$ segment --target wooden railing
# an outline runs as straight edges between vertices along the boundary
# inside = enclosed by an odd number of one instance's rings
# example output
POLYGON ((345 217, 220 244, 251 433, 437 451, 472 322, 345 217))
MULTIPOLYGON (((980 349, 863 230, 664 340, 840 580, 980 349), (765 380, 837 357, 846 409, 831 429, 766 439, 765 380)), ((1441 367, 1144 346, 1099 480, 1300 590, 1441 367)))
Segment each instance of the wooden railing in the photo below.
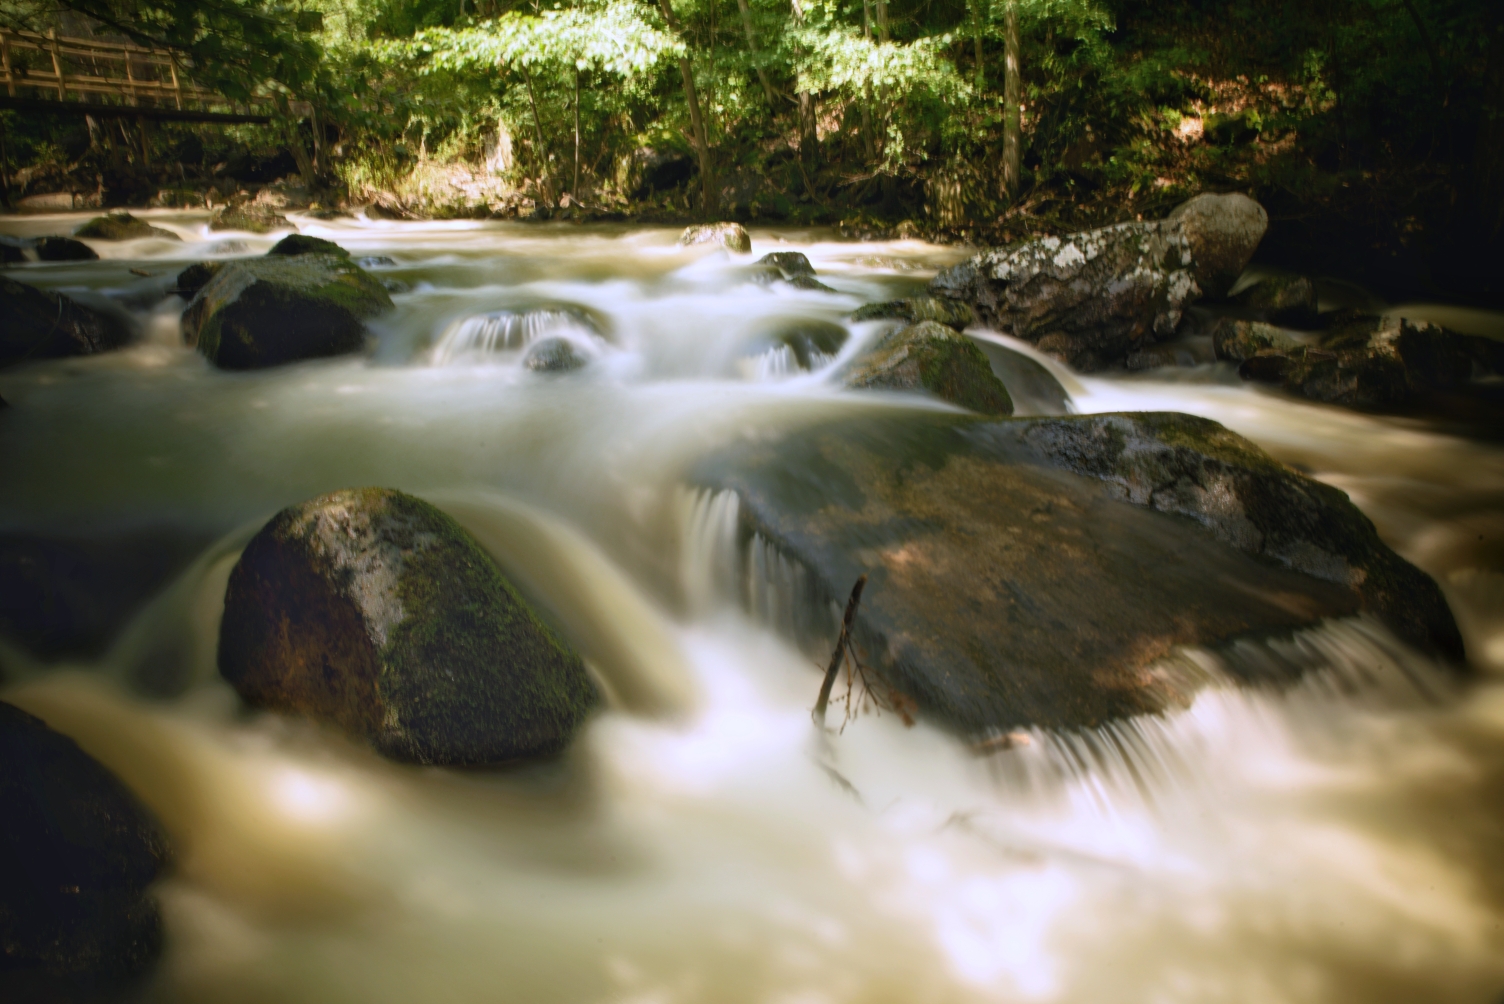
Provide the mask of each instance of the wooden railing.
POLYGON ((89 94, 121 97, 128 106, 139 106, 144 99, 156 106, 183 109, 186 103, 223 104, 226 98, 185 80, 177 57, 169 52, 122 43, 59 36, 53 31, 41 33, 0 29, 0 81, 9 97, 18 97, 18 88, 30 88, 55 93, 57 101, 67 101, 70 91, 77 99, 89 94), (37 53, 38 58, 17 58, 21 53, 37 53), (29 67, 21 63, 41 63, 29 67))

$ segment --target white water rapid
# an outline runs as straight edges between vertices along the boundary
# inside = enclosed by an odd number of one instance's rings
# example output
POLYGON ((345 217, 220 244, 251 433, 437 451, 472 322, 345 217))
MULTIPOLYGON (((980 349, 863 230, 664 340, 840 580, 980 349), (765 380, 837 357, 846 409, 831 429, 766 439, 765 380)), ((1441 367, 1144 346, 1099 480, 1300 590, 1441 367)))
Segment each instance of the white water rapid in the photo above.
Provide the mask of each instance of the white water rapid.
MULTIPOLYGON (((778 628, 798 594, 798 571, 756 555, 753 611, 728 599, 744 589, 728 541, 736 502, 683 487, 685 465, 745 430, 793 428, 826 416, 940 406, 917 398, 838 391, 828 376, 875 329, 859 327, 839 353, 795 353, 779 333, 835 323, 860 303, 906 293, 962 253, 911 241, 845 244, 812 233, 753 229, 753 251, 802 250, 836 295, 759 282, 724 252, 677 248, 673 230, 489 223, 300 222, 303 231, 394 262, 371 270, 401 284, 372 354, 245 373, 218 372, 179 340, 180 299, 148 296, 192 260, 264 251, 274 238, 209 233, 201 213, 143 213, 185 239, 100 244, 103 261, 19 266, 6 274, 53 289, 97 291, 136 313, 145 335, 123 352, 0 370, 0 532, 60 536, 158 533, 193 542, 186 566, 141 603, 99 659, 58 662, 0 647, 0 697, 43 717, 115 771, 160 816, 180 855, 159 887, 168 945, 145 1000, 239 1004, 946 1004, 953 1001, 1076 1004, 1498 1004, 1504 996, 1504 443, 1464 437, 1438 424, 1302 403, 1244 384, 1224 365, 1088 378, 1046 360, 1079 411, 1176 410, 1212 417, 1355 499, 1391 545, 1440 581, 1462 626, 1477 681, 1463 686, 1362 619, 1327 625, 1243 655, 1300 660, 1313 671, 1287 693, 1234 689, 1211 654, 1184 651, 1172 661, 1199 689, 1186 709, 1085 734, 1017 733, 983 751, 890 714, 861 715, 822 739, 810 722, 822 670, 778 628), (398 766, 324 728, 242 709, 214 669, 220 601, 239 548, 277 509, 328 490, 365 485, 391 486, 431 499, 465 525, 586 656, 611 699, 563 760, 516 769, 465 771, 398 766), (563 336, 586 363, 566 375, 529 369, 529 346, 563 336)), ((22 235, 71 232, 83 216, 0 219, 0 231, 22 235)))

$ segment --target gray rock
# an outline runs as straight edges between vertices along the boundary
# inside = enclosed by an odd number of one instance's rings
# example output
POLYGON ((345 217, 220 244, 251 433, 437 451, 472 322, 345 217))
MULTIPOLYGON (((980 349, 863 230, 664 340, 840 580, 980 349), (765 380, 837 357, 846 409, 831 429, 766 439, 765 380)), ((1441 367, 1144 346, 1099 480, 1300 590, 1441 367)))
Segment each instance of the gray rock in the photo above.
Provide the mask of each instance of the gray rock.
POLYGON ((177 274, 174 285, 174 291, 179 295, 190 300, 227 264, 221 260, 192 264, 177 274))
POLYGON ((1203 294, 1221 297, 1231 288, 1246 267, 1267 229, 1268 214, 1258 202, 1240 193, 1219 194, 1206 193, 1196 196, 1174 209, 1164 222, 1179 231, 1188 244, 1192 259, 1192 275, 1203 294))
POLYGON ((484 764, 556 753, 567 745, 599 698, 581 660, 536 616, 479 546, 453 519, 421 500, 386 488, 338 491, 283 510, 247 545, 229 579, 219 645, 220 674, 251 704, 311 716, 369 740, 384 755, 411 763, 484 764))
POLYGON ((1164 221, 1127 223, 1063 237, 1052 237, 982 253, 937 275, 930 285, 931 293, 972 304, 983 321, 1003 332, 1035 343, 1043 350, 1080 370, 1099 370, 1120 361, 1132 353, 1173 335, 1187 306, 1203 292, 1202 279, 1217 291, 1229 287, 1228 270, 1242 270, 1263 233, 1264 210, 1244 196, 1200 196, 1179 207, 1164 221))
POLYGON ((232 230, 263 234, 282 229, 294 229, 289 220, 271 207, 247 203, 237 206, 225 206, 217 208, 212 212, 209 226, 211 230, 232 230))
POLYGON ((804 254, 797 252, 772 252, 759 259, 755 264, 776 267, 785 277, 802 276, 815 276, 816 272, 812 265, 804 254))
POLYGON ((272 256, 286 256, 291 257, 308 254, 326 254, 349 259, 350 253, 334 242, 319 238, 300 234, 293 234, 282 239, 266 253, 272 256))
POLYGON ((0 367, 27 361, 91 354, 117 348, 125 344, 130 336, 129 326, 119 317, 87 306, 59 293, 43 290, 0 276, 0 314, 6 321, 0 328, 0 367))
MULTIPOLYGON (((156 820, 110 772, 43 721, 0 701, 0 869, 0 993, 25 984, 40 994, 49 980, 86 981, 101 988, 142 975, 160 957, 164 931, 157 906, 146 890, 170 861, 169 845, 156 820)), ((58 982, 56 1000, 72 999, 66 983, 58 982)))
POLYGON ((524 367, 535 372, 556 373, 573 371, 582 368, 587 364, 587 360, 580 355, 571 341, 561 337, 552 337, 540 340, 529 349, 524 358, 524 367))
POLYGON ((388 256, 380 255, 369 255, 354 259, 356 264, 362 268, 369 269, 387 267, 395 267, 398 263, 388 256))
POLYGON ((229 369, 251 369, 359 351, 366 341, 365 321, 393 307, 389 295, 377 280, 345 258, 319 254, 306 254, 293 257, 273 256, 225 263, 199 291, 183 316, 184 338, 219 367, 229 369))
MULTIPOLYGON (((750 436, 707 457, 689 473, 692 485, 736 492, 745 573, 771 548, 794 566, 791 630, 814 652, 828 658, 842 604, 859 574, 869 578, 855 624, 856 649, 868 668, 932 720, 972 735, 1018 727, 1084 728, 1125 716, 1164 711, 1187 701, 1179 682, 1151 667, 1179 646, 1227 646, 1370 610, 1410 643, 1453 659, 1462 655, 1457 631, 1434 583, 1383 546, 1370 525, 1342 494, 1287 470, 1213 423, 1181 416, 1136 415, 1004 420, 915 412, 821 423, 773 439, 750 436)), ((1291 683, 1303 668, 1271 664, 1229 663, 1249 683, 1291 683)))
POLYGON ((1318 320, 1318 299, 1315 285, 1308 277, 1297 275, 1271 275, 1264 278, 1235 297, 1240 307, 1268 321, 1295 326, 1310 326, 1318 320))
POLYGON ((75 231, 75 236, 99 240, 118 241, 153 237, 175 241, 181 241, 180 237, 174 232, 152 226, 144 221, 136 218, 127 212, 119 212, 94 218, 75 231))
POLYGON ((690 226, 683 231, 678 243, 682 245, 691 246, 714 244, 736 253, 747 254, 751 252, 750 236, 742 225, 734 222, 721 222, 712 224, 690 226))
POLYGON ((919 296, 863 305, 851 314, 853 321, 900 320, 910 323, 934 321, 961 331, 975 322, 975 313, 966 303, 951 299, 931 296, 919 296))
POLYGON ((855 389, 878 389, 928 392, 961 407, 987 415, 1010 415, 1014 407, 1006 389, 993 372, 986 355, 970 339, 935 321, 922 321, 887 334, 872 350, 850 363, 844 375, 845 386, 855 389))

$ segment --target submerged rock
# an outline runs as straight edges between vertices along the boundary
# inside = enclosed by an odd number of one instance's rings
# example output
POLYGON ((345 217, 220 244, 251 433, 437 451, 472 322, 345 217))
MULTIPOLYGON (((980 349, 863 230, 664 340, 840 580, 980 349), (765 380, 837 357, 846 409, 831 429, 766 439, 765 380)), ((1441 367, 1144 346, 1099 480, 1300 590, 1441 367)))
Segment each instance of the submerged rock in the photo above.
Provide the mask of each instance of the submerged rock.
POLYGON ((75 236, 86 238, 113 241, 119 241, 153 237, 177 241, 182 240, 175 232, 152 226, 126 212, 120 212, 94 218, 75 231, 75 236))
POLYGON ((931 293, 973 304, 982 320, 1006 334, 1036 343, 1040 349, 1081 370, 1098 370, 1174 333, 1187 306, 1205 291, 1224 291, 1251 257, 1268 222, 1262 207, 1245 196, 1201 196, 1177 208, 1166 220, 1124 224, 987 251, 940 273, 930 284, 931 293))
POLYGON ((747 254, 751 252, 750 236, 742 225, 734 222, 722 222, 711 224, 690 226, 684 230, 678 242, 680 245, 693 246, 708 244, 715 244, 735 253, 747 254))
POLYGON ((366 339, 365 321, 394 306, 385 288, 374 278, 343 257, 307 253, 296 257, 274 256, 226 263, 199 291, 183 316, 184 339, 223 369, 250 369, 359 351, 366 339))
POLYGON ((33 246, 40 261, 77 261, 96 260, 100 257, 94 250, 82 242, 69 237, 49 236, 38 239, 33 246))
POLYGON ((397 262, 389 256, 381 255, 368 255, 354 259, 355 263, 360 267, 366 269, 397 266, 397 262))
POLYGON ((970 339, 939 323, 926 320, 888 334, 870 351, 852 363, 845 374, 845 385, 854 389, 925 390, 962 407, 987 415, 1010 415, 1014 409, 1007 390, 993 372, 986 356, 970 339))
POLYGON ((369 488, 334 492, 281 511, 249 543, 230 576, 219 643, 219 671, 249 703, 324 720, 369 740, 383 755, 410 763, 483 764, 554 753, 567 745, 598 697, 579 657, 559 641, 524 602, 486 554, 453 519, 424 501, 389 489, 369 488))
POLYGON ((130 335, 129 326, 120 318, 88 307, 62 294, 43 290, 0 276, 0 315, 6 319, 0 327, 0 367, 33 360, 91 354, 117 348, 125 344, 130 335))
POLYGON ((566 338, 558 337, 541 339, 529 349, 524 358, 524 366, 531 371, 555 373, 572 371, 582 368, 587 364, 587 360, 578 353, 573 343, 566 338))
MULTIPOLYGON (((1457 631, 1434 583, 1383 546, 1368 522, 1341 493, 1289 471, 1215 424, 1181 416, 1109 416, 1000 420, 916 412, 825 423, 773 440, 749 437, 702 461, 691 473, 692 484, 736 493, 743 555, 758 555, 757 538, 802 569, 793 628, 812 648, 828 653, 840 605, 859 574, 869 578, 855 624, 855 644, 866 665, 936 721, 968 734, 1033 726, 1079 729, 1124 716, 1160 711, 1188 700, 1175 680, 1152 667, 1179 646, 1216 646, 1370 610, 1410 643, 1455 659, 1461 654, 1457 631)), ((1258 682, 1293 681, 1299 669, 1267 667, 1258 682)))
POLYGON ((271 207, 253 204, 244 204, 237 206, 224 206, 215 209, 211 215, 209 226, 210 230, 234 230, 262 234, 281 229, 293 229, 289 220, 271 207))
POLYGON ((6 265, 23 263, 30 260, 25 252, 31 247, 31 242, 16 238, 0 236, 0 265, 6 265))
POLYGON ((797 288, 814 291, 835 293, 835 290, 816 279, 816 272, 806 256, 798 252, 774 252, 764 256, 755 263, 754 268, 760 268, 768 281, 782 281, 797 288))
MULTIPOLYGON (((111 773, 62 734, 10 704, 0 702, 0 881, 0 992, 13 984, 37 989, 37 979, 54 978, 97 987, 139 976, 159 957, 163 944, 162 922, 155 901, 145 892, 169 861, 168 842, 154 818, 111 773)), ((67 999, 60 984, 58 999, 67 999)))
POLYGON ((975 322, 975 313, 966 303, 950 299, 931 296, 916 296, 897 300, 868 304, 857 309, 851 316, 853 321, 899 320, 911 323, 934 321, 961 331, 975 322))
POLYGON ((296 256, 308 254, 326 254, 349 259, 350 253, 334 242, 319 238, 300 234, 292 234, 282 239, 266 253, 272 256, 296 256))
POLYGON ((1278 384, 1288 391, 1315 400, 1358 408, 1381 409, 1397 407, 1424 393, 1455 388, 1469 380, 1478 357, 1468 339, 1433 324, 1391 318, 1349 317, 1321 332, 1308 334, 1291 332, 1268 324, 1224 318, 1212 335, 1218 358, 1239 363, 1239 374, 1246 379, 1278 384))

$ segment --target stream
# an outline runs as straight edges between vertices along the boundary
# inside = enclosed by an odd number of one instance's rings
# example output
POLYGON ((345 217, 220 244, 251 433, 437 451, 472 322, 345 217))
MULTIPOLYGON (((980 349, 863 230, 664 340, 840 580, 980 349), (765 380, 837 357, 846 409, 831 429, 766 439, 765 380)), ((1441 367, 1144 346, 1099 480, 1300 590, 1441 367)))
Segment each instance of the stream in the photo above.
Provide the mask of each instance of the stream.
MULTIPOLYGON (((97 243, 102 261, 21 265, 6 274, 46 288, 106 296, 138 318, 143 336, 124 351, 0 370, 0 534, 132 542, 166 567, 92 654, 42 658, 14 639, 0 642, 0 696, 44 718, 117 773, 161 819, 179 855, 159 887, 168 947, 143 996, 149 1002, 776 1004, 1031 1002, 1138 1004, 1498 1003, 1504 993, 1504 444, 1419 418, 1374 416, 1301 401, 1242 382, 1228 364, 1088 377, 989 331, 973 336, 1032 355, 1061 382, 1073 411, 1174 410, 1212 418, 1352 497, 1390 545, 1441 583, 1463 632, 1475 678, 1465 686, 1362 621, 1323 626, 1295 639, 1322 667, 1285 692, 1207 685, 1184 710, 1066 736, 1023 731, 989 752, 891 714, 860 714, 822 740, 809 720, 823 668, 725 584, 726 506, 682 487, 692 462, 739 436, 790 430, 835 417, 944 407, 913 396, 839 390, 830 374, 879 330, 843 319, 857 305, 910 293, 965 252, 914 241, 848 243, 815 231, 753 229, 753 259, 676 246, 677 229, 557 224, 297 220, 302 232, 336 241, 393 283, 396 311, 376 321, 374 353, 251 372, 219 372, 180 340, 181 298, 160 294, 190 262, 264 251, 276 238, 208 232, 205 213, 140 213, 185 239, 97 243), (244 708, 215 670, 218 622, 227 576, 245 542, 278 509, 332 489, 387 486, 425 497, 457 518, 586 657, 610 701, 558 761, 471 771, 401 766, 326 728, 244 708), (752 281, 744 264, 781 249, 804 252, 833 293, 752 281), (800 361, 773 336, 815 322, 851 329, 844 347, 800 361), (531 371, 525 350, 543 337, 565 337, 588 365, 567 375, 531 371)), ((1398 309, 1476 333, 1504 336, 1500 315, 1412 304, 1398 309)), ((8 235, 71 233, 85 214, 0 218, 8 235)), ((1210 652, 1180 654, 1217 677, 1210 652)))

